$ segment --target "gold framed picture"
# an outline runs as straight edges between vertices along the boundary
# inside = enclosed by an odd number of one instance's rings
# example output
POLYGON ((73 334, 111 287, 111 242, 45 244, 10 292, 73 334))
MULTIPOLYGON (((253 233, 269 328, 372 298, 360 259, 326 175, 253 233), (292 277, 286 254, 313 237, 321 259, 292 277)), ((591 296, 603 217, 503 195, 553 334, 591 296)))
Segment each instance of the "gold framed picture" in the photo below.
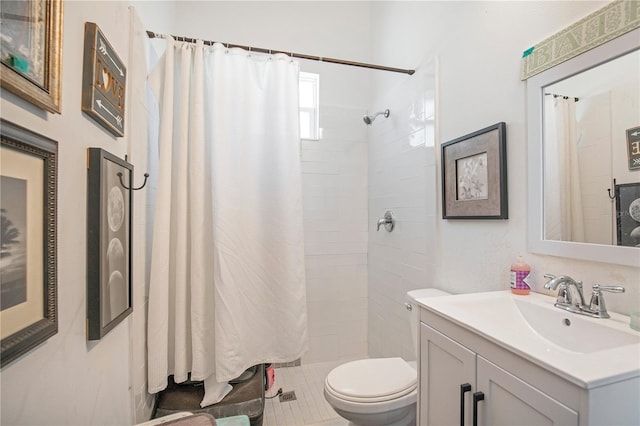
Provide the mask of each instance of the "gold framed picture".
POLYGON ((0 82, 2 88, 11 92, 42 109, 52 113, 61 113, 61 76, 63 0, 24 0, 20 1, 2 0, 2 7, 0 15, 0 61, 1 65, 0 82))

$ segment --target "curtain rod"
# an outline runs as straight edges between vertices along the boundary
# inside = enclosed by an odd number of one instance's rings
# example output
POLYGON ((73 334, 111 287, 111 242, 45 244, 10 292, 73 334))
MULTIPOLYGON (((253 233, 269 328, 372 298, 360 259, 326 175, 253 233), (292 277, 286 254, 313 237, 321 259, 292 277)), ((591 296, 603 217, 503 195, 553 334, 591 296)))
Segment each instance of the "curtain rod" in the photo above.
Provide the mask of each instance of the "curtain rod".
POLYGON ((566 100, 569 99, 573 98, 576 103, 577 101, 578 103, 579 99, 578 97, 572 97, 564 95, 556 94, 546 92, 548 93, 544 93, 546 97, 547 96, 552 96, 555 98, 560 97, 566 100))
MULTIPOLYGON (((271 54, 276 54, 280 53, 294 58, 324 62, 339 64, 358 67, 394 72, 413 75, 416 70, 395 68, 365 63, 350 61, 318 56, 289 52, 254 47, 228 43, 219 43, 229 48, 241 48, 248 51, 271 54)), ((186 37, 171 35, 175 40, 184 42, 195 43, 197 39, 186 37)), ((167 38, 166 35, 153 32, 147 30, 146 32, 149 38, 167 38)), ((216 41, 208 41, 204 40, 204 45, 213 45, 216 41)))

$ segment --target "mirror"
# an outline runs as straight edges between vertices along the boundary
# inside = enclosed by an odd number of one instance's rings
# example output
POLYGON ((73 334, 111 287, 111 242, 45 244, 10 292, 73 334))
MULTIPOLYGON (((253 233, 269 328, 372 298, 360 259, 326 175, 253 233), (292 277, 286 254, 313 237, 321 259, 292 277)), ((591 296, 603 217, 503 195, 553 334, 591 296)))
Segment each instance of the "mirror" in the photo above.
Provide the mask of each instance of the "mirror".
POLYGON ((630 170, 629 150, 627 130, 640 126, 640 30, 636 29, 532 77, 527 82, 527 92, 529 183, 528 234, 529 250, 537 253, 634 266, 640 265, 640 239, 629 235, 640 223, 633 220, 621 227, 621 219, 633 219, 629 213, 633 208, 627 198, 632 197, 640 179, 640 169, 630 170), (620 238, 620 229, 628 233, 624 238, 620 238), (611 200, 617 192, 624 196, 611 200))
POLYGON ((636 189, 633 184, 638 184, 636 199, 640 197, 640 169, 630 169, 627 131, 640 130, 640 106, 637 101, 640 90, 640 49, 627 54, 544 87, 543 118, 543 134, 544 174, 543 178, 544 208, 543 226, 545 239, 611 245, 640 246, 640 220, 637 221, 638 232, 623 220, 628 214, 629 204, 635 200, 627 201, 626 191, 636 189), (623 189, 620 199, 616 200, 616 189, 623 189))

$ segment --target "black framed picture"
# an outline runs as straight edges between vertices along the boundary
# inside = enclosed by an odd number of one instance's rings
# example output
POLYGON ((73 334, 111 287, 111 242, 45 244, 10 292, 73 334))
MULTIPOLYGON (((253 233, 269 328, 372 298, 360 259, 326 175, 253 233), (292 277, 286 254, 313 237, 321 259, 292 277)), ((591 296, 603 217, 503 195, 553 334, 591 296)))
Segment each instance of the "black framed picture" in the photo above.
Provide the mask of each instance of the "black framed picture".
POLYGON ((640 247, 640 183, 630 183, 626 184, 615 184, 616 210, 617 240, 617 245, 636 247, 640 247))
POLYGON ((506 124, 501 122, 445 143, 441 147, 442 204, 443 214, 443 219, 508 219, 506 144, 506 124))
POLYGON ((133 165, 100 148, 89 148, 87 215, 87 332, 88 340, 99 340, 129 315, 132 311, 131 260, 131 240, 132 194, 130 190, 133 174, 133 165))
POLYGON ((0 251, 0 295, 1 367, 8 364, 57 333, 58 329, 56 265, 57 166, 57 142, 0 118, 1 141, 0 150, 0 200, 1 222, 0 251))

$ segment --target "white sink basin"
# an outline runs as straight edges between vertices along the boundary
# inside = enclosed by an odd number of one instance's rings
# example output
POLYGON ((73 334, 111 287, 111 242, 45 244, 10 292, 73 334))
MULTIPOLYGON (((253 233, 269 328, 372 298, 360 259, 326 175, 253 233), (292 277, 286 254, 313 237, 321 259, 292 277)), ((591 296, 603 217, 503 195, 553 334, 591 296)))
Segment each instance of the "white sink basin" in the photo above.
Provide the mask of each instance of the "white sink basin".
POLYGON ((640 334, 632 331, 622 331, 612 327, 613 322, 602 319, 590 320, 586 317, 564 311, 551 305, 532 303, 524 300, 514 299, 514 303, 530 327, 543 338, 565 349, 581 353, 590 353, 628 345, 640 344, 640 334))
POLYGON ((416 299, 419 305, 512 351, 535 363, 543 365, 579 385, 589 388, 616 380, 640 376, 640 333, 629 328, 629 317, 610 312, 612 318, 606 319, 590 318, 553 307, 556 298, 536 293, 525 296, 512 295, 510 291, 490 292, 447 296, 430 299, 416 299))

